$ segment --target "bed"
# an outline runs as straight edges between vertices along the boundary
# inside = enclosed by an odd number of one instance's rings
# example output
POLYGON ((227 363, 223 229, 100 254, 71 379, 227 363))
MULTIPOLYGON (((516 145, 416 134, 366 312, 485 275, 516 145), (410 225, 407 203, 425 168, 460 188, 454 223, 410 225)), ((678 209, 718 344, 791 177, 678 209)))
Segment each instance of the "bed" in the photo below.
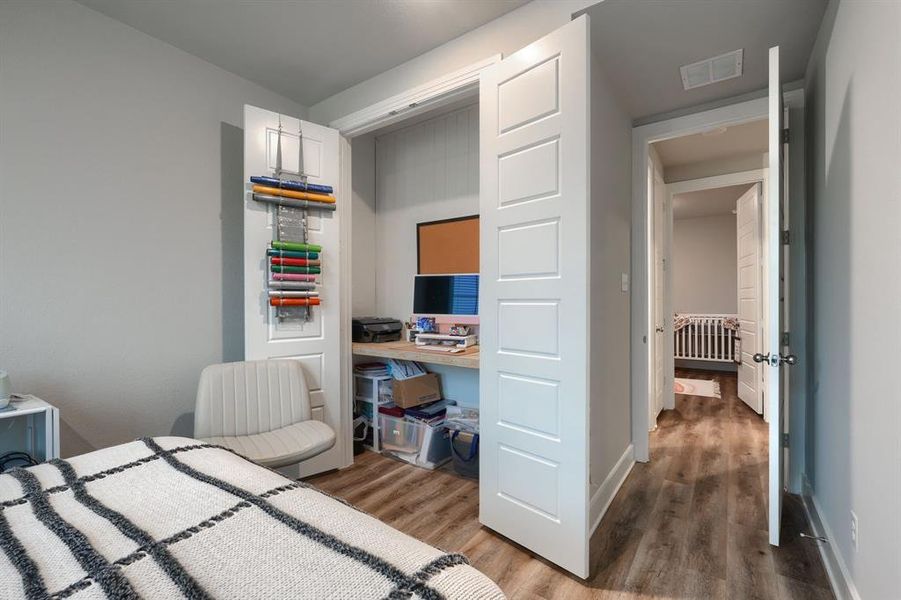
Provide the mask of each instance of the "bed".
POLYGON ((322 491, 252 463, 226 449, 185 437, 149 438, 0 475, 0 598, 181 598, 428 599, 500 599, 505 597, 493 582, 468 564, 462 555, 445 553, 410 537, 322 491))

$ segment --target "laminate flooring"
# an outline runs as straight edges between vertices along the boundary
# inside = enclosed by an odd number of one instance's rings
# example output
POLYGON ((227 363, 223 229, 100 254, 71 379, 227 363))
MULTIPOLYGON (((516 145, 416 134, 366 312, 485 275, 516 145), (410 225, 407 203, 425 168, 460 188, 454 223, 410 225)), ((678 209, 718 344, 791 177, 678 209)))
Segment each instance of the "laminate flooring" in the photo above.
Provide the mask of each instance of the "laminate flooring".
POLYGON ((429 472, 368 451, 356 457, 354 466, 310 479, 313 484, 352 503, 403 532, 445 550, 465 554, 477 568, 498 583, 510 599, 649 599, 824 600, 834 598, 814 540, 798 535, 809 531, 800 498, 788 494, 785 498, 781 547, 770 547, 767 535, 767 424, 737 397, 735 374, 680 370, 678 377, 717 379, 723 399, 676 395, 676 409, 662 412, 651 438, 651 462, 635 464, 591 540, 592 577, 584 582, 483 526, 478 521, 478 482, 460 477, 447 468, 429 472))

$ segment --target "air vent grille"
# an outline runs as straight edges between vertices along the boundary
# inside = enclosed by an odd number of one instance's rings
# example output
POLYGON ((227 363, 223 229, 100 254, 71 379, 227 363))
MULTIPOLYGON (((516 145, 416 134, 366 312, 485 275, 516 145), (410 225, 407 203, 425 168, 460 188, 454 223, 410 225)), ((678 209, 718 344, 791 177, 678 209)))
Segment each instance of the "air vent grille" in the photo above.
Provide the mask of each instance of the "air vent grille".
POLYGON ((743 48, 731 52, 680 67, 681 76, 684 89, 688 90, 742 76, 743 48))

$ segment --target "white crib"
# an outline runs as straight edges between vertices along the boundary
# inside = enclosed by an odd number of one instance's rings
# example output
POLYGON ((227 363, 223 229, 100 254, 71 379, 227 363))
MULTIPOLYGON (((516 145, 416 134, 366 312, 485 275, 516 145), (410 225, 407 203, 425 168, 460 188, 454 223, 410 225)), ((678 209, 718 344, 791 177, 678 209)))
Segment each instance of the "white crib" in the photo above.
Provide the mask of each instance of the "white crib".
POLYGON ((739 342, 739 333, 737 329, 737 314, 677 314, 674 320, 674 359, 698 360, 720 362, 733 362, 736 352, 736 347, 739 342))

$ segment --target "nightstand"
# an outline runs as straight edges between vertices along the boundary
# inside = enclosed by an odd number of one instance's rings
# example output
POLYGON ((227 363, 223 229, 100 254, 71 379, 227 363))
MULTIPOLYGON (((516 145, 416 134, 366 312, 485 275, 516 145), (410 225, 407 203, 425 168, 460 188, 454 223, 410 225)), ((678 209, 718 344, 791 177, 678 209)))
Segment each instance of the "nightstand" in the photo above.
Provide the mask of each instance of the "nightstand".
POLYGON ((59 409, 33 395, 23 395, 18 397, 14 396, 8 408, 0 409, 0 454, 12 451, 25 451, 39 462, 59 458, 59 409))

